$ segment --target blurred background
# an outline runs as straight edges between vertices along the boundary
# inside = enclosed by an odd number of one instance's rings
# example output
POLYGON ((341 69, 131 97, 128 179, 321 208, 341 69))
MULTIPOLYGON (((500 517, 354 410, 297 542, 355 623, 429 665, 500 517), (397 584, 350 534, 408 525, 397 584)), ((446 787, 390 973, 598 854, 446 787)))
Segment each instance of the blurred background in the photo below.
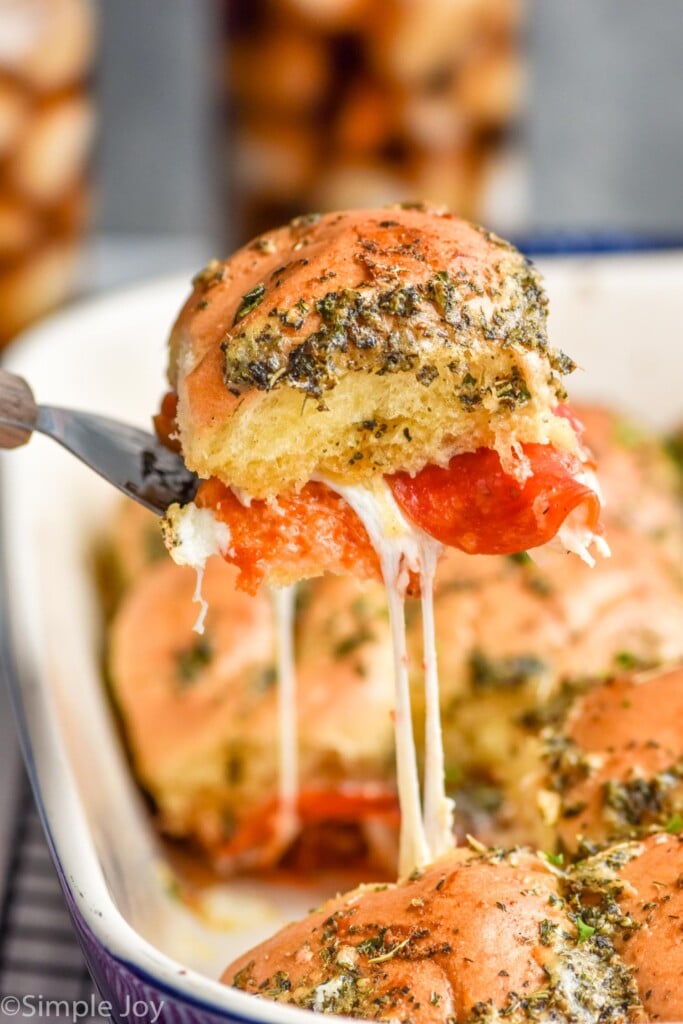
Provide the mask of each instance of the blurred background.
POLYGON ((208 256, 222 254, 262 229, 304 211, 423 198, 436 201, 511 236, 528 250, 663 246, 683 238, 680 168, 683 164, 683 64, 680 59, 683 13, 681 0, 657 0, 656 10, 639 0, 314 0, 0 0, 0 341, 6 342, 24 325, 77 292, 202 263, 208 256))

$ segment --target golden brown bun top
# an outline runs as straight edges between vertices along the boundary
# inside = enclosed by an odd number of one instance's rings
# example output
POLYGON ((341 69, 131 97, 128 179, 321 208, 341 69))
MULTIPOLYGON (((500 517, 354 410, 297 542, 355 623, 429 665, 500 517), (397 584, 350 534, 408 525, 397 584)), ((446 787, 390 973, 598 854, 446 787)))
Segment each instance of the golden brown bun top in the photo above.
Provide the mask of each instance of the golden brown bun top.
POLYGON ((169 378, 179 396, 178 421, 182 449, 189 467, 203 476, 215 475, 260 496, 298 485, 314 472, 349 478, 442 462, 464 437, 464 451, 488 444, 505 456, 519 440, 573 446, 567 424, 552 422, 551 409, 565 396, 558 376, 574 368, 569 358, 547 348, 546 299, 536 271, 516 249, 492 234, 435 207, 419 206, 310 215, 258 237, 225 261, 213 261, 194 279, 194 289, 172 331, 169 378), (359 424, 378 424, 358 442, 359 424), (282 437, 293 444, 283 449, 282 437))
POLYGON ((229 965, 221 980, 238 988, 280 1002, 366 1019, 412 1021, 416 1024, 445 1024, 450 1021, 554 1020, 622 1022, 627 1018, 621 1008, 637 999, 632 982, 620 966, 589 943, 579 942, 574 921, 560 893, 560 884, 541 857, 521 850, 505 854, 497 850, 477 857, 462 848, 395 886, 367 886, 329 901, 304 920, 293 923, 229 965), (548 1008, 547 1018, 534 1016, 533 1008, 548 1008), (522 998, 529 999, 529 1014, 519 1006, 522 998), (568 1015, 552 1013, 561 1007, 568 1015))
POLYGON ((583 839, 597 845, 639 835, 654 827, 665 828, 683 799, 683 785, 676 766, 683 764, 683 665, 659 670, 650 670, 613 679, 592 689, 575 703, 570 711, 562 739, 552 741, 550 748, 551 790, 561 793, 557 825, 558 835, 564 848, 575 852, 583 839))
POLYGON ((608 935, 617 952, 631 971, 638 988, 645 1021, 679 1021, 683 1019, 683 944, 681 940, 681 922, 683 918, 683 836, 659 832, 648 836, 639 842, 623 842, 577 863, 574 872, 573 886, 581 890, 581 898, 592 922, 603 935, 608 935))
POLYGON ((636 927, 616 936, 616 945, 623 958, 634 970, 648 1020, 675 1021, 683 1019, 683 988, 680 983, 683 972, 683 944, 681 940, 681 923, 683 919, 683 835, 657 834, 643 840, 641 855, 628 860, 618 875, 626 884, 618 899, 621 911, 630 916, 636 927))
MULTIPOLYGON (((332 384, 318 367, 301 366, 282 373, 281 359, 326 324, 345 313, 344 292, 371 285, 378 292, 380 312, 409 316, 409 306, 421 301, 420 289, 449 323, 459 318, 459 303, 482 292, 492 299, 498 314, 518 320, 526 342, 533 347, 545 340, 545 298, 536 272, 515 248, 491 233, 438 208, 424 205, 303 216, 278 229, 261 235, 225 261, 212 260, 193 280, 194 290, 181 313, 176 328, 191 333, 195 363, 215 348, 225 348, 225 385, 239 392, 250 387, 265 389, 290 383, 317 397, 332 384), (278 350, 271 367, 260 352, 278 350)), ((465 334, 481 334, 481 323, 462 324, 465 334)), ((358 327, 370 343, 371 325, 358 327)), ((376 359, 388 359, 385 350, 376 353, 376 359)), ((171 357, 171 380, 176 371, 171 357)))

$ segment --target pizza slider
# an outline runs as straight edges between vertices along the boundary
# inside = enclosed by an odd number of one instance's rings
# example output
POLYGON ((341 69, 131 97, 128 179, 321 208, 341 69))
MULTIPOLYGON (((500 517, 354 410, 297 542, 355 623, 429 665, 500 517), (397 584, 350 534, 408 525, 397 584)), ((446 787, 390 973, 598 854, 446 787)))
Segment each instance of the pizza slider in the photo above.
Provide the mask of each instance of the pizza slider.
MULTIPOLYGON (((434 599, 445 759, 450 794, 455 797, 457 826, 495 844, 532 843, 546 849, 554 843, 545 816, 554 828, 556 796, 544 802, 544 818, 538 813, 538 779, 543 763, 542 731, 585 694, 590 680, 595 687, 616 673, 676 663, 683 657, 683 588, 680 571, 683 544, 683 509, 676 469, 662 442, 633 421, 604 407, 581 405, 574 409, 586 429, 585 439, 598 464, 601 488, 605 501, 603 518, 612 554, 592 568, 557 551, 544 551, 542 561, 524 555, 471 558, 455 550, 446 551, 440 563, 434 599)), ((420 638, 419 621, 411 614, 408 627, 408 645, 414 677, 419 675, 420 638)), ((620 721, 621 706, 616 699, 605 719, 605 745, 620 721)), ((560 820, 557 827, 573 840, 585 815, 560 820)), ((657 732, 644 707, 642 720, 651 742, 657 732)), ((419 713, 419 689, 414 688, 413 709, 419 713)), ((600 824, 592 818, 588 838, 600 824)), ((567 792, 567 804, 580 802, 567 792)))
POLYGON ((683 1017, 683 944, 681 940, 681 922, 683 918, 683 836, 660 832, 637 842, 622 843, 579 863, 572 873, 571 887, 584 908, 582 915, 585 927, 606 944, 615 948, 637 984, 646 1021, 677 1021, 683 1017))
MULTIPOLYGON (((540 566, 525 558, 488 557, 470 558, 458 552, 447 551, 439 567, 434 604, 439 663, 440 701, 448 792, 456 801, 457 835, 473 831, 480 839, 496 844, 532 843, 546 849, 555 843, 549 832, 556 826, 570 838, 583 830, 584 814, 557 821, 557 794, 552 783, 540 788, 553 796, 539 800, 539 777, 544 774, 544 735, 549 725, 563 735, 565 710, 585 700, 588 687, 600 688, 606 679, 634 667, 653 668, 683 658, 683 589, 655 543, 609 521, 616 509, 607 505, 606 520, 612 555, 591 569, 578 560, 552 551, 540 566)), ((419 619, 411 605, 407 643, 411 656, 414 721, 419 722, 421 708, 420 667, 421 635, 419 619)), ((668 715, 669 700, 650 709, 651 700, 644 691, 640 722, 649 742, 657 738, 657 715, 668 715)), ((604 742, 587 750, 602 750, 612 742, 625 712, 616 697, 604 719, 604 742)), ((570 789, 562 796, 569 806, 582 802, 570 789)), ((591 816, 587 837, 603 826, 591 816)), ((638 736, 630 719, 631 738, 638 736)))
POLYGON ((546 335, 546 299, 534 269, 512 246, 440 209, 425 206, 308 216, 256 239, 225 262, 213 262, 199 276, 170 336, 170 392, 156 421, 158 433, 180 449, 189 468, 203 478, 193 503, 168 509, 165 540, 175 561, 201 569, 216 551, 239 568, 238 586, 253 593, 264 579, 281 586, 328 571, 383 579, 387 589, 394 666, 397 778, 402 814, 399 863, 403 872, 428 862, 452 847, 452 805, 445 795, 432 598, 436 565, 444 544, 473 554, 513 552, 546 544, 554 538, 592 564, 591 544, 606 550, 599 532, 600 496, 579 423, 564 403, 563 374, 574 368, 570 359, 549 347, 546 335), (423 658, 425 674, 425 765, 422 803, 412 731, 403 599, 408 588, 423 596, 423 658))
POLYGON ((612 946, 583 922, 580 905, 565 899, 565 879, 555 874, 545 858, 523 850, 509 852, 461 849, 396 885, 365 886, 329 901, 306 918, 288 926, 229 965, 221 980, 261 998, 314 1010, 363 1019, 434 1024, 505 1021, 602 1022, 606 1024, 643 1019, 635 980, 612 946))
POLYGON ((591 690, 572 704, 563 726, 547 736, 547 795, 543 805, 550 811, 561 846, 573 856, 582 848, 604 846, 607 842, 640 835, 655 828, 683 832, 683 668, 679 666, 621 675, 591 690))
POLYGON ((187 466, 202 478, 195 506, 210 513, 227 528, 212 535, 194 507, 170 511, 167 541, 180 557, 192 558, 192 538, 199 532, 240 569, 240 586, 253 593, 264 578, 281 585, 328 570, 363 576, 380 576, 378 537, 404 536, 412 529, 470 553, 510 553, 546 544, 566 525, 564 543, 586 555, 598 526, 600 501, 578 425, 564 404, 563 375, 575 368, 570 359, 547 344, 546 299, 538 273, 512 245, 440 209, 424 206, 306 216, 259 237, 223 262, 213 261, 199 275, 170 336, 169 392, 156 422, 159 433, 180 448, 187 466))
POLYGON ((195 573, 166 559, 150 564, 124 595, 111 624, 108 645, 109 679, 137 776, 154 803, 158 826, 167 835, 202 849, 221 873, 260 870, 282 864, 301 871, 348 868, 382 873, 395 871, 399 806, 390 766, 393 755, 391 653, 383 592, 377 583, 360 584, 345 576, 316 580, 300 595, 295 625, 297 681, 292 727, 283 731, 282 701, 290 696, 278 683, 274 604, 265 591, 253 597, 235 589, 236 569, 215 558, 207 567, 204 584, 209 607, 204 635, 193 633, 195 573))

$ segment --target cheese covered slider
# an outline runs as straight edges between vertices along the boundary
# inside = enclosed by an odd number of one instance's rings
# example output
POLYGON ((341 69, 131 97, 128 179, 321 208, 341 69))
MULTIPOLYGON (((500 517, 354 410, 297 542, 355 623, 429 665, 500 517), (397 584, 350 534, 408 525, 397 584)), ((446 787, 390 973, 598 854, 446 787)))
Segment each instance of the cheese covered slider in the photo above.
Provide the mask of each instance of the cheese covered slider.
POLYGON ((273 603, 264 592, 251 597, 235 589, 236 569, 215 558, 207 567, 203 588, 209 604, 204 635, 193 633, 194 572, 165 560, 149 565, 143 575, 129 587, 114 615, 109 636, 109 677, 137 776, 154 802, 158 824, 165 835, 188 840, 203 850, 222 873, 267 868, 285 862, 304 871, 344 866, 394 870, 399 809, 390 766, 393 758, 391 652, 381 587, 338 576, 314 582, 315 591, 300 595, 296 620, 297 691, 292 713, 294 727, 283 735, 282 690, 278 680, 273 603))
POLYGON ((161 437, 179 448, 188 466, 203 479, 193 503, 168 509, 164 537, 174 559, 201 571, 211 553, 219 553, 239 569, 238 586, 254 594, 264 578, 279 586, 328 572, 383 579, 387 590, 394 667, 397 780, 402 813, 399 862, 404 873, 451 848, 451 805, 445 794, 432 601, 434 573, 444 545, 473 554, 504 554, 544 545, 554 539, 592 564, 591 546, 608 553, 599 533, 600 497, 591 459, 581 440, 582 427, 564 403, 563 374, 574 368, 570 359, 547 345, 545 297, 536 271, 510 244, 438 208, 410 207, 308 216, 256 239, 224 262, 213 262, 201 274, 171 333, 169 373, 172 388, 155 423, 161 437), (423 596, 423 659, 425 671, 425 768, 422 800, 411 725, 403 599, 408 589, 423 596))
POLYGON ((637 985, 646 1021, 677 1021, 683 1018, 683 945, 681 938, 681 922, 683 918, 683 836, 658 833, 645 838, 642 842, 629 842, 614 846, 593 857, 579 863, 573 872, 569 884, 583 908, 584 929, 618 952, 637 985))
MULTIPOLYGON (((506 242, 440 209, 422 206, 345 212, 306 217, 261 236, 224 261, 214 261, 200 274, 171 334, 169 370, 171 389, 156 420, 159 433, 180 448, 187 465, 203 479, 195 502, 229 527, 216 547, 240 568, 240 585, 253 592, 264 577, 281 584, 327 570, 379 575, 379 539, 417 528, 438 541, 477 554, 517 551, 549 542, 572 513, 576 534, 569 546, 585 552, 597 527, 600 502, 575 421, 564 404, 563 375, 573 369, 572 360, 547 344, 546 300, 538 274, 525 258, 506 242)), ((182 510, 170 511, 167 541, 177 554, 183 543, 182 510)))
POLYGON ((229 965, 221 980, 240 989, 277 1002, 362 1019, 437 1024, 444 1022, 547 1021, 586 1024, 640 1020, 637 987, 631 974, 608 941, 600 940, 584 925, 579 908, 565 902, 563 884, 543 858, 523 850, 509 852, 460 850, 393 886, 365 886, 330 900, 304 920, 291 924, 229 965))
POLYGON ((548 792, 555 798, 544 802, 551 809, 558 837, 564 848, 574 854, 582 843, 597 846, 619 839, 640 835, 654 828, 683 829, 683 668, 679 666, 618 676, 591 690, 573 703, 562 726, 547 736, 548 792))

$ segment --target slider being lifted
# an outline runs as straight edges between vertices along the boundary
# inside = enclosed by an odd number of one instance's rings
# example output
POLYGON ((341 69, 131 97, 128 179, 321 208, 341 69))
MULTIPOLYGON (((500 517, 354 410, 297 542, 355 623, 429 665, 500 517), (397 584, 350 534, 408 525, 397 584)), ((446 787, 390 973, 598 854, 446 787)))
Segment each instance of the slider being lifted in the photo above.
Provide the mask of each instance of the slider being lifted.
POLYGON ((200 570, 210 553, 219 553, 239 569, 238 586, 253 593, 264 579, 279 586, 328 571, 385 580, 393 632, 398 783, 403 816, 400 863, 404 873, 451 848, 450 806, 444 795, 432 605, 433 578, 443 544, 472 553, 511 553, 544 545, 554 539, 592 563, 591 546, 605 547, 599 533, 600 498, 591 460, 581 441, 581 427, 565 404, 563 377, 575 367, 571 359, 547 345, 545 297, 538 275, 526 259, 508 243, 436 207, 412 206, 304 217, 254 240, 225 262, 214 261, 195 278, 194 289, 171 332, 169 377, 171 389, 155 422, 160 436, 179 448, 188 467, 204 479, 192 504, 170 508, 165 525, 166 542, 175 560, 200 570), (410 716, 402 601, 407 591, 422 595, 426 700, 426 749, 423 821, 410 716))
MULTIPOLYGON (((327 570, 379 576, 379 558, 366 521, 377 520, 387 533, 405 532, 404 522, 447 544, 472 553, 511 553, 547 543, 575 512, 564 543, 585 551, 597 524, 599 503, 576 421, 566 409, 562 377, 575 367, 571 359, 547 345, 545 296, 537 272, 518 251, 493 235, 440 210, 427 207, 306 216, 256 239, 224 262, 213 261, 199 275, 171 335, 169 374, 172 389, 156 421, 159 432, 180 447, 187 466, 205 480, 196 503, 212 509, 231 531, 224 554, 240 568, 242 587, 254 591, 264 577, 282 585, 327 570)), ((170 521, 182 533, 177 513, 170 521)))

